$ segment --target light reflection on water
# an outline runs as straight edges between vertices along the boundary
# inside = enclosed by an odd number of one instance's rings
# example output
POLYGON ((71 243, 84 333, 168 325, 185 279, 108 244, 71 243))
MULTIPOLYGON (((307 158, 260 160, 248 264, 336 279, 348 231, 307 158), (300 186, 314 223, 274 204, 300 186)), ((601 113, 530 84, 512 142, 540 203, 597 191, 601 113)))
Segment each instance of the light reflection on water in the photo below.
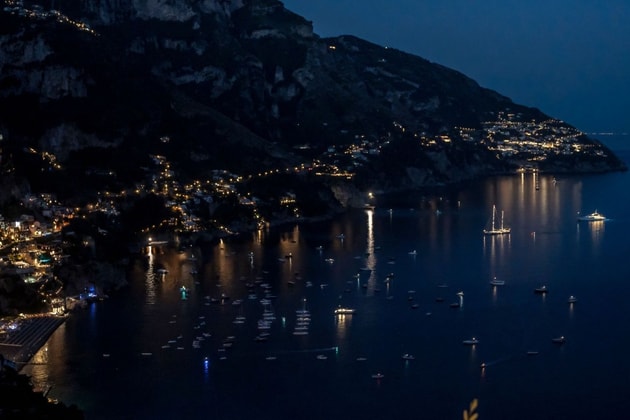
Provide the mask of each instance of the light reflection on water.
MULTIPOLYGON (((148 262, 147 267, 145 278, 146 296, 145 303, 149 305, 154 305, 156 302, 156 276, 155 269, 154 265, 155 259, 152 246, 148 246, 147 257, 148 262)), ((163 277, 159 274, 159 278, 163 277)))
MULTIPOLYGON (((621 351, 609 351, 630 345, 627 336, 610 338, 600 330, 601 325, 630 322, 623 300, 625 280, 630 274, 626 261, 630 251, 627 239, 630 223, 622 218, 630 212, 626 198, 610 198, 600 193, 616 176, 602 180, 565 177, 554 182, 549 176, 527 174, 491 179, 441 198, 421 199, 409 204, 356 212, 325 223, 256 232, 181 254, 165 248, 141 259, 131 270, 130 298, 124 306, 114 299, 99 304, 95 312, 86 311, 52 336, 48 344, 48 365, 32 365, 39 382, 54 384, 53 391, 70 402, 108 392, 133 409, 132 386, 160 396, 152 415, 186 403, 190 413, 202 418, 212 409, 217 418, 287 418, 296 413, 330 414, 384 417, 393 413, 372 401, 387 401, 404 413, 422 404, 429 418, 456 418, 472 397, 478 397, 486 419, 499 418, 507 409, 532 410, 532 418, 545 418, 550 393, 564 400, 578 392, 606 402, 606 410, 622 406, 607 392, 600 392, 591 385, 603 378, 621 389, 630 372, 621 351), (248 290, 244 284, 258 280, 268 283, 275 298, 270 306, 276 315, 267 343, 254 342, 263 308, 261 285, 248 290), (505 212, 512 234, 485 238, 481 232, 494 203, 505 212), (576 211, 598 207, 622 219, 598 225, 576 223, 576 211), (294 337, 295 314, 306 298, 311 315, 308 336, 294 337), (102 375, 101 384, 90 382, 76 367, 86 362, 102 375), (190 345, 201 332, 199 316, 205 316, 204 332, 212 333, 197 350, 190 345), (331 311, 340 304, 358 309, 356 314, 336 318, 331 311), (127 387, 112 368, 114 364, 124 370, 130 386, 119 392, 103 385, 127 387), (570 337, 564 348, 553 347, 549 338, 563 334, 570 337), (236 343, 230 351, 218 352, 223 339, 235 335, 236 343), (206 297, 218 297, 225 292, 232 300, 206 306, 206 297), (162 281, 149 280, 159 265, 169 268, 162 281), (183 283, 191 288, 190 299, 182 302, 177 291, 183 283), (317 359, 316 354, 338 347, 338 358, 317 359), (479 336, 481 343, 471 348, 461 345, 462 339, 479 336), (448 308, 461 289, 464 293, 459 310, 448 308), (407 292, 413 289, 418 311, 410 310, 407 292), (547 297, 532 292, 544 283, 551 289, 547 297), (370 376, 378 369, 386 373, 377 386, 370 376), (606 361, 590 357, 603 348, 608 349, 606 361), (507 284, 494 288, 488 283, 495 276, 507 284), (579 303, 565 307, 570 294, 580 297, 579 303), (184 349, 160 347, 172 339, 184 349), (417 356, 411 363, 400 359, 407 351, 417 356), (234 325, 237 315, 246 316, 246 324, 234 325), (153 351, 152 358, 139 358, 139 351, 153 351), (526 350, 540 350, 540 356, 526 357, 526 350), (230 304, 236 298, 246 299, 241 307, 230 304), (245 393, 249 397, 247 406, 239 402, 245 393), (193 266, 200 268, 196 277, 189 274, 193 266), (132 302, 145 302, 144 308, 135 308, 132 302), (199 259, 191 261, 188 252, 195 252, 199 259), (524 403, 519 396, 525 392, 530 398, 524 403), (366 361, 356 362, 357 356, 368 356, 366 361), (272 412, 262 409, 275 402, 272 412), (480 362, 489 362, 480 373, 480 362), (109 361, 101 354, 111 352, 109 361)), ((578 402, 574 413, 590 410, 578 402)))

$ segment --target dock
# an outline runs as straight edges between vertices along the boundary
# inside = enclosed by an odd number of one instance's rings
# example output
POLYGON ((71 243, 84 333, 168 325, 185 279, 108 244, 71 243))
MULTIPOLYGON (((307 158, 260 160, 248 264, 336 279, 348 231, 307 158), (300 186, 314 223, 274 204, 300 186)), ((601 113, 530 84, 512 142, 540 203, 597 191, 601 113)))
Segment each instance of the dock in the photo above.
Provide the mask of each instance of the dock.
POLYGON ((18 320, 16 329, 9 330, 0 337, 0 353, 8 360, 14 363, 18 371, 21 370, 45 343, 55 330, 66 321, 66 316, 44 315, 36 315, 23 318, 18 320))

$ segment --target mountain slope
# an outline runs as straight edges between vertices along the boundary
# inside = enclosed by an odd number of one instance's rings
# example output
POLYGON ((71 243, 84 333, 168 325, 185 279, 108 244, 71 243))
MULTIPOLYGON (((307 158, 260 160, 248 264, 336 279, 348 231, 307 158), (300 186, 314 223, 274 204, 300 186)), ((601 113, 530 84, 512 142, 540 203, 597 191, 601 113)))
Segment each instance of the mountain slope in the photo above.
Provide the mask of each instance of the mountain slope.
POLYGON ((64 190, 67 195, 104 187, 122 187, 141 180, 154 155, 165 155, 183 179, 207 177, 214 168, 247 174, 330 158, 327 163, 356 175, 355 186, 387 189, 441 184, 508 170, 532 161, 543 169, 569 171, 603 171, 624 169, 623 165, 607 148, 560 121, 551 127, 542 123, 552 119, 538 110, 518 105, 455 71, 394 49, 384 48, 352 36, 323 39, 314 34, 310 22, 284 8, 281 2, 273 0, 89 0, 80 2, 43 1, 5 2, 0 15, 0 132, 3 137, 3 163, 5 172, 28 180, 33 189, 55 189, 91 169, 116 172, 116 183, 78 185, 64 190), (513 151, 515 143, 549 142, 551 137, 572 137, 551 159, 523 148, 513 151), (341 150, 354 150, 361 143, 361 158, 345 161, 341 150), (332 147, 338 152, 334 157, 325 154, 332 147))

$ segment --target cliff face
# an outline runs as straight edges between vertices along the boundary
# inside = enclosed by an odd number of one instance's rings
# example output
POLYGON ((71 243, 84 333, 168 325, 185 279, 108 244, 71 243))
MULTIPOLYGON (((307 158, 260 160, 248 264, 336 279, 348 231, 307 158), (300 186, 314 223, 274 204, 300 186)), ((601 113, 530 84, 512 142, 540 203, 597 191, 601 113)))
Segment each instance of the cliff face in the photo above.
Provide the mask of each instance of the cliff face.
MULTIPOLYGON (((162 150, 180 168, 196 172, 212 167, 245 172, 306 161, 312 157, 296 154, 294 146, 308 144, 313 151, 359 142, 386 143, 404 137, 425 138, 451 134, 451 144, 446 148, 417 150, 422 156, 394 178, 388 177, 388 165, 372 164, 381 173, 371 177, 409 185, 445 183, 504 169, 506 164, 487 153, 487 147, 480 143, 474 159, 460 157, 464 149, 452 134, 463 128, 475 129, 503 112, 518 115, 522 121, 541 121, 550 118, 535 109, 512 103, 508 98, 484 88, 463 74, 394 49, 381 47, 352 36, 323 39, 314 34, 311 22, 289 11, 277 0, 86 0, 62 3, 54 0, 8 1, 0 12, 0 133, 4 137, 5 152, 19 153, 25 146, 54 154, 61 163, 76 162, 84 150, 124 150, 118 163, 150 154, 157 139, 169 137, 172 150, 162 150)), ((621 168, 618 161, 607 159, 590 167, 604 170, 621 168)))

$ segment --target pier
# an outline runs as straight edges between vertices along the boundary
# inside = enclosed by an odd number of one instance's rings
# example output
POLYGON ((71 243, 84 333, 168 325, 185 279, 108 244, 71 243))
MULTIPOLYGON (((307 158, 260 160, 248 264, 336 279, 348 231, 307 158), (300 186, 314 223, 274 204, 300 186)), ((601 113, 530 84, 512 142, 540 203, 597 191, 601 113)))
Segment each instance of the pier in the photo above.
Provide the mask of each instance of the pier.
POLYGON ((55 330, 66 320, 66 316, 40 315, 22 318, 17 321, 17 328, 13 329, 8 329, 0 338, 0 352, 6 360, 12 361, 15 365, 18 371, 25 365, 46 342, 55 330))

